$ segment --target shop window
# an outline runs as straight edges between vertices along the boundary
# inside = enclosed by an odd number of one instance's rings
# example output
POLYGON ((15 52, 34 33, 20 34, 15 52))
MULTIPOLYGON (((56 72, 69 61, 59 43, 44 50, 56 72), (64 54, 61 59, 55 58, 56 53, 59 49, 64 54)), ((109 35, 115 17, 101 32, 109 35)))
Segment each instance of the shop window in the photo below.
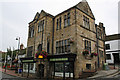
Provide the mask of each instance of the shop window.
POLYGON ((24 63, 23 65, 23 69, 26 70, 28 70, 28 66, 27 63, 24 63))
POLYGON ((86 69, 92 70, 91 69, 91 64, 86 64, 86 69))
POLYGON ((30 70, 33 70, 34 64, 32 63, 30 63, 30 70))
POLYGON ((74 66, 73 68, 74 64, 71 62, 66 62, 64 65, 64 62, 60 62, 58 63, 59 62, 55 63, 55 76, 63 77, 65 71, 65 77, 73 77, 73 76, 74 66), (65 70, 64 71, 64 69, 65 69, 65 70))
POLYGON ((63 63, 55 63, 55 72, 63 72, 64 67, 63 69, 63 63))
POLYGON ((106 58, 107 60, 111 59, 111 55, 110 54, 106 54, 106 58))

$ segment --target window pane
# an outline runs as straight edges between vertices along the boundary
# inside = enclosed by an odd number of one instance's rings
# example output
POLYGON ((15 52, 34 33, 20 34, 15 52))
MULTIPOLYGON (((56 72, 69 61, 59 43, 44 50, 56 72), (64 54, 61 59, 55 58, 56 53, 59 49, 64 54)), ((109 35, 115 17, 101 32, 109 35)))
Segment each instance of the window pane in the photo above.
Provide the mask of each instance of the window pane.
POLYGON ((110 49, 110 44, 106 44, 105 47, 106 45, 106 50, 110 49))
POLYGON ((58 44, 58 40, 56 43, 56 47, 60 46, 58 44))
POLYGON ((65 45, 67 45, 67 40, 65 40, 65 45))
POLYGON ((55 63, 55 72, 63 72, 64 68, 63 67, 63 63, 55 63))
POLYGON ((57 25, 56 30, 58 30, 58 18, 57 21, 57 25))
POLYGON ((106 59, 111 59, 111 55, 110 54, 106 54, 106 59))
POLYGON ((61 18, 60 16, 59 24, 60 30, 61 28, 61 18))
POLYGON ((86 69, 90 69, 89 70, 91 69, 91 64, 86 64, 86 69))
POLYGON ((44 19, 42 22, 42 27, 44 31, 44 19))

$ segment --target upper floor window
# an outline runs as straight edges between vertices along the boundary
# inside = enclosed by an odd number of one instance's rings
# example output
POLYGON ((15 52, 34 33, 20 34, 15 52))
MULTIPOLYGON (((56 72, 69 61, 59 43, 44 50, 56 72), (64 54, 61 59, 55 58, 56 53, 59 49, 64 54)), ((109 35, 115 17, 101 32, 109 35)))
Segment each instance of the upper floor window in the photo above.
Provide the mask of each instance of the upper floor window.
POLYGON ((101 39, 103 39, 102 36, 103 38, 103 33, 102 32, 98 27, 97 32, 97 38, 101 39))
POLYGON ((84 46, 85 44, 85 50, 88 50, 91 54, 91 42, 86 40, 85 40, 84 44, 85 42, 84 46))
POLYGON ((32 57, 33 46, 29 47, 27 49, 27 57, 32 57))
POLYGON ((29 37, 33 37, 34 35, 34 27, 29 27, 29 37))
POLYGON ((38 47, 38 51, 42 51, 42 44, 39 44, 38 47))
POLYGON ((57 54, 60 53, 70 52, 70 39, 66 39, 66 40, 57 41, 56 44, 56 52, 57 54))
POLYGON ((68 16, 64 15, 64 27, 68 26, 67 25, 67 17, 68 16))
POLYGON ((44 20, 43 20, 39 22, 38 25, 38 32, 40 32, 44 30, 44 20))
POLYGON ((103 51, 101 50, 99 50, 100 57, 103 57, 103 51))
POLYGON ((70 13, 68 13, 67 16, 67 21, 69 27, 70 24, 70 13))
POLYGON ((88 29, 90 29, 89 18, 88 18, 85 16, 83 16, 83 26, 87 28, 88 29))
POLYGON ((70 12, 66 15, 64 15, 64 27, 71 25, 70 24, 70 12))
POLYGON ((59 24, 59 19, 57 19, 57 25, 56 30, 58 30, 58 24, 59 26, 58 22, 59 24))
POLYGON ((61 29, 61 16, 59 19, 59 29, 61 29))
POLYGON ((56 23, 57 25, 56 30, 61 29, 61 18, 62 17, 58 18, 56 23))
POLYGON ((110 48, 110 44, 105 44, 106 50, 109 50, 110 48))

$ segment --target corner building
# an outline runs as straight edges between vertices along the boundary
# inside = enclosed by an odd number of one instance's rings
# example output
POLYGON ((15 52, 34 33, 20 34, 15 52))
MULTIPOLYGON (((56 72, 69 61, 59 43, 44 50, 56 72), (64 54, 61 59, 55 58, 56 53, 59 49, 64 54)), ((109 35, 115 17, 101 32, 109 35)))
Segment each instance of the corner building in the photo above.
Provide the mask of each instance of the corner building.
POLYGON ((45 50, 48 54, 47 58, 43 59, 36 59, 37 62, 32 65, 34 73, 35 74, 42 77, 57 78, 64 78, 62 79, 71 78, 80 78, 83 74, 85 72, 94 72, 98 70, 96 69, 102 69, 103 65, 105 61, 105 51, 104 47, 105 43, 105 28, 103 25, 103 23, 99 23, 99 25, 95 24, 95 18, 87 2, 79 2, 78 4, 54 16, 42 10, 40 13, 36 13, 35 18, 29 24, 29 35, 27 45, 27 57, 34 57, 35 59, 35 53, 38 51, 45 50), (85 50, 89 51, 89 54, 87 55, 83 55, 83 51, 85 50), (91 58, 91 54, 94 52, 99 54, 96 56, 92 56, 91 58))

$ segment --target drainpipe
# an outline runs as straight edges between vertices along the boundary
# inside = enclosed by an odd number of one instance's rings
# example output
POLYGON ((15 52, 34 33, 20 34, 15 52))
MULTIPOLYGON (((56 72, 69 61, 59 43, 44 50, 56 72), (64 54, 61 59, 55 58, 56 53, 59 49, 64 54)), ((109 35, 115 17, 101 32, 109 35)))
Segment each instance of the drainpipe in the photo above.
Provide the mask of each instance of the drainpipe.
POLYGON ((96 41, 97 46, 97 50, 98 56, 97 55, 98 63, 98 69, 99 67, 99 54, 98 43, 98 33, 97 32, 98 32, 97 28, 97 24, 95 24, 96 28, 96 36, 97 42, 96 41))
POLYGON ((53 18, 53 27, 52 38, 52 54, 53 56, 54 48, 54 24, 55 18, 53 18))

